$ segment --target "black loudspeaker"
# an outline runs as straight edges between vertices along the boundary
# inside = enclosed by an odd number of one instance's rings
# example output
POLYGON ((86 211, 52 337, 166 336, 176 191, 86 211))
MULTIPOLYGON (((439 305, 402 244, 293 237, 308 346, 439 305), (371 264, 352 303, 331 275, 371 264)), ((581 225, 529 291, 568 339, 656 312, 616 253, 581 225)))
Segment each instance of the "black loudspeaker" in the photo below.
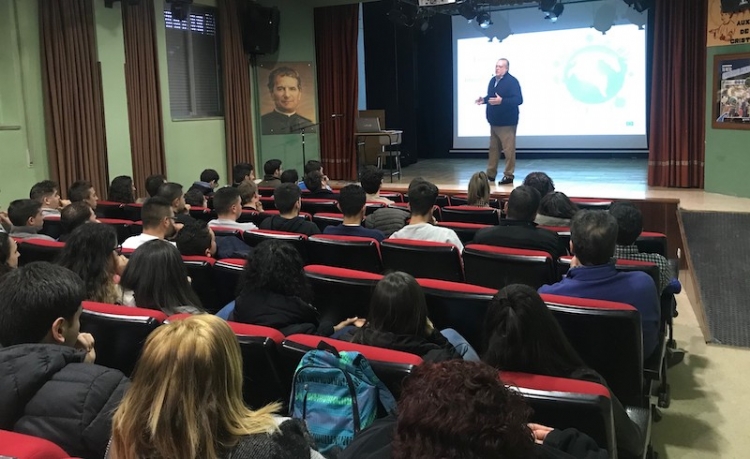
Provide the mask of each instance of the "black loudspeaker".
POLYGON ((265 7, 253 2, 249 2, 244 5, 242 13, 242 23, 243 43, 244 49, 247 54, 273 54, 278 50, 279 44, 279 34, 280 12, 279 8, 275 7, 265 7))

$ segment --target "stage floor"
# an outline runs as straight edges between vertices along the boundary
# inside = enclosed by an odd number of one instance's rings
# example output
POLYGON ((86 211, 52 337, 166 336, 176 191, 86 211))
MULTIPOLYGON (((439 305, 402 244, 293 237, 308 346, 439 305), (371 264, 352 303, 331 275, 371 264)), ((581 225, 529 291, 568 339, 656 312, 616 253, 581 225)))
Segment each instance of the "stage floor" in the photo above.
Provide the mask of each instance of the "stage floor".
MULTIPOLYGON (((579 159, 543 159, 517 160, 514 186, 521 185, 524 177, 531 171, 545 171, 554 180, 556 189, 574 197, 593 197, 627 199, 646 199, 671 198, 680 200, 680 207, 690 210, 750 212, 750 199, 709 193, 702 190, 652 187, 647 186, 647 160, 626 158, 618 159, 601 158, 591 159, 579 159)), ((402 176, 400 180, 394 175, 392 185, 387 175, 387 169, 383 188, 393 190, 406 190, 410 181, 416 177, 422 177, 435 183, 440 189, 465 190, 472 174, 486 169, 486 159, 462 158, 420 160, 416 163, 402 169, 402 176)), ((495 182, 492 192, 511 192, 512 185, 499 186, 495 182)), ((342 185, 346 182, 333 182, 338 185, 342 185)))

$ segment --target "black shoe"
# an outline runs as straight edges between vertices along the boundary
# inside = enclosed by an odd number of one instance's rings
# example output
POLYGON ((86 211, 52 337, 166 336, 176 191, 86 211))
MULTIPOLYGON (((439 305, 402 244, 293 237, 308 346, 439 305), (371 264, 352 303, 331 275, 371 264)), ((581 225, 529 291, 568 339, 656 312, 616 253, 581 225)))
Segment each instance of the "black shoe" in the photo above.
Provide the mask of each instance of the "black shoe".
POLYGON ((514 180, 514 176, 503 176, 502 180, 501 180, 497 183, 500 185, 512 184, 514 180))

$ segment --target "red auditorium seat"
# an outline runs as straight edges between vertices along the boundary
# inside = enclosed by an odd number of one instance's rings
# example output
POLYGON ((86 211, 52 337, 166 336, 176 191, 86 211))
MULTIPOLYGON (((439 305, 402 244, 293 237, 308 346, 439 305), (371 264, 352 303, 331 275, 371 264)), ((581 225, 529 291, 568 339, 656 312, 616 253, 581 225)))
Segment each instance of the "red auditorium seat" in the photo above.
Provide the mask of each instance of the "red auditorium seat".
POLYGON ((377 282, 384 277, 380 274, 322 265, 306 265, 305 274, 310 283, 313 290, 313 304, 318 310, 322 321, 328 321, 336 324, 345 319, 352 317, 366 318, 369 311, 370 298, 377 282))
MULTIPOLYGON (((442 221, 441 206, 435 205, 433 209, 433 215, 437 221, 442 221)), ((403 203, 395 203, 388 206, 404 210, 410 212, 408 201, 403 203)), ((444 198, 447 199, 447 196, 444 198)))
POLYGON ((243 223, 251 222, 258 226, 262 220, 261 213, 251 209, 243 209, 241 214, 237 221, 243 223))
POLYGON ((446 243, 405 239, 386 239, 381 244, 381 253, 385 270, 394 270, 407 272, 415 277, 431 278, 451 281, 462 282, 464 277, 461 254, 458 248, 452 244, 446 243))
MULTIPOLYGON (((279 353, 284 337, 278 330, 267 327, 227 321, 227 323, 238 338, 243 360, 243 396, 247 404, 254 410, 273 402, 288 403, 292 373, 287 366, 283 364, 279 353)), ((167 319, 170 323, 190 316, 189 314, 180 314, 171 316, 167 319)))
POLYGON ((286 337, 282 344, 283 352, 290 358, 289 368, 293 370, 307 351, 315 349, 322 340, 340 351, 357 351, 367 358, 373 370, 378 377, 388 388, 397 399, 401 392, 401 386, 403 379, 411 373, 415 367, 422 363, 421 357, 412 354, 342 341, 313 335, 296 334, 286 337))
POLYGON ((219 301, 222 304, 227 304, 235 299, 238 293, 237 289, 246 261, 245 259, 233 258, 231 259, 222 259, 217 261, 214 265, 214 272, 219 301))
POLYGON ((135 221, 141 221, 141 214, 142 204, 138 203, 134 203, 130 204, 126 204, 124 207, 124 218, 128 220, 135 221))
MULTIPOLYGON (((436 203, 435 203, 437 207, 444 207, 450 205, 450 201, 448 196, 443 194, 439 194, 436 199, 436 203)), ((406 194, 403 194, 403 201, 404 203, 408 203, 408 193, 404 193, 406 194)), ((382 197, 383 193, 381 193, 382 197)))
POLYGON ((18 459, 67 459, 71 457, 61 448, 52 442, 45 439, 0 429, 0 457, 18 459))
POLYGON ((274 197, 272 196, 267 197, 261 196, 260 201, 265 211, 271 211, 276 210, 274 197))
POLYGON ((493 246, 480 244, 471 244, 465 247, 463 256, 466 281, 470 283, 496 289, 500 289, 507 285, 517 283, 528 285, 536 289, 543 285, 557 282, 557 275, 554 261, 551 255, 542 251, 493 246))
POLYGON ((612 201, 610 200, 598 198, 575 198, 569 198, 573 202, 581 209, 592 210, 608 210, 612 203, 612 201))
POLYGON ((317 213, 333 213, 340 212, 336 199, 326 199, 304 198, 301 201, 301 211, 308 213, 313 215, 317 213))
MULTIPOLYGON (((97 208, 94 210, 98 218, 119 219, 126 220, 125 204, 117 202, 105 201, 99 200, 97 203, 97 208)), ((140 214, 138 218, 140 219, 140 214)))
POLYGON ((57 239, 61 236, 62 232, 61 222, 61 218, 58 216, 48 216, 43 219, 43 226, 39 233, 57 239))
POLYGON ((566 252, 570 252, 570 240, 571 236, 569 227, 561 226, 543 226, 541 225, 537 227, 548 230, 557 234, 559 242, 561 247, 565 247, 566 252))
POLYGON ((667 237, 665 234, 656 232, 647 232, 643 231, 635 242, 640 252, 649 253, 655 253, 670 258, 677 254, 670 254, 668 250, 667 237))
POLYGON ((214 219, 218 218, 216 212, 211 209, 207 207, 199 207, 191 207, 189 211, 189 215, 194 218, 200 220, 207 222, 214 219))
POLYGON ((244 240, 249 246, 254 247, 264 240, 280 240, 290 243, 299 252, 303 259, 307 259, 306 248, 307 236, 303 234, 280 231, 258 229, 244 232, 243 237, 244 240))
POLYGON ((324 231, 327 226, 337 226, 343 223, 343 214, 339 213, 318 213, 312 216, 312 221, 317 225, 321 232, 324 231))
POLYGON ((616 458, 617 447, 610 391, 605 386, 592 382, 515 372, 501 371, 499 376, 504 383, 521 394, 533 411, 532 422, 560 429, 574 428, 586 434, 596 441, 599 447, 608 450, 610 458, 616 458))
MULTIPOLYGON (((366 206, 365 213, 366 216, 369 215, 382 208, 387 207, 385 203, 381 202, 366 202, 366 206)), ((399 202, 401 201, 397 201, 395 202, 399 202)))
POLYGON ((166 320, 166 315, 160 311, 148 309, 84 301, 83 306, 83 311, 81 315, 81 332, 91 333, 95 337, 96 363, 105 366, 117 369, 130 376, 143 346, 148 335, 166 320))
POLYGON ((258 187, 258 194, 262 197, 272 197, 274 192, 275 188, 271 187, 258 187))
POLYGON ((472 223, 491 225, 498 225, 500 217, 498 209, 487 207, 480 207, 464 205, 460 206, 447 206, 442 208, 442 221, 448 221, 472 223))
POLYGON ((492 226, 492 225, 474 223, 456 222, 451 222, 443 221, 437 223, 437 226, 448 228, 453 230, 457 235, 464 245, 466 245, 472 242, 477 231, 492 226))
POLYGON ((20 254, 19 265, 21 266, 38 261, 54 262, 64 247, 65 243, 54 241, 50 241, 45 239, 33 238, 28 238, 21 241, 18 245, 18 250, 20 254))
POLYGON ((225 304, 221 304, 217 289, 213 267, 216 260, 210 257, 200 256, 182 256, 183 262, 191 279, 191 286, 201 302, 204 309, 212 313, 214 313, 222 308, 225 304))
POLYGON ((612 391, 624 405, 647 407, 649 403, 649 392, 644 381, 641 319, 638 311, 629 304, 605 301, 545 294, 541 294, 542 298, 559 323, 570 342, 585 362, 605 379, 612 391))
MULTIPOLYGON (((278 210, 265 208, 265 205, 264 207, 265 211, 261 212, 261 217, 262 215, 263 219, 276 215, 277 216, 281 214, 278 210)), ((312 221, 312 215, 308 213, 304 212, 299 212, 299 216, 304 218, 308 220, 308 221, 312 221)))
POLYGON ((112 227, 116 231, 117 235, 118 243, 121 244, 128 238, 133 235, 132 227, 133 223, 132 221, 122 219, 104 218, 100 218, 99 221, 101 223, 112 227))
POLYGON ((381 191, 379 194, 380 197, 383 197, 395 202, 404 202, 404 195, 401 193, 397 192, 385 191, 381 191))
MULTIPOLYGON (((449 197, 450 202, 450 206, 468 206, 468 198, 466 194, 456 194, 449 197)), ((500 209, 500 201, 496 198, 489 198, 489 207, 497 209, 500 209)))
POLYGON ((310 263, 378 273, 382 272, 382 263, 380 253, 380 244, 374 239, 362 237, 321 234, 309 237, 307 241, 307 252, 310 263))
POLYGON ((233 236, 239 238, 241 241, 243 238, 242 234, 244 232, 238 228, 227 227, 217 226, 211 226, 211 229, 214 233, 216 237, 229 237, 233 236))
POLYGON ((460 334, 477 350, 482 349, 482 325, 485 318, 488 305, 497 290, 469 284, 430 279, 418 278, 418 282, 424 291, 430 319, 436 328, 440 330, 447 328, 452 328, 460 334))

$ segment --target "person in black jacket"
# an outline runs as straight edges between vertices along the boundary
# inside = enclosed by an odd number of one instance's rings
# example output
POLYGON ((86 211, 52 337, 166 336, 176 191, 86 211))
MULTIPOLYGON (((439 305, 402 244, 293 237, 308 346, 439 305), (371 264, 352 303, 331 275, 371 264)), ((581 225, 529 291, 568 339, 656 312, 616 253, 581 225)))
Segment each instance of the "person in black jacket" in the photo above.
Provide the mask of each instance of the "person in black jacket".
POLYGON ((509 73, 509 61, 503 57, 496 62, 495 75, 489 82, 486 96, 481 96, 475 101, 477 105, 487 104, 486 116, 491 128, 488 165, 486 171, 490 181, 495 181, 501 149, 505 155, 505 166, 504 175, 499 185, 513 184, 515 165, 515 153, 516 133, 519 116, 519 107, 524 101, 518 80, 509 73))
POLYGON ((428 311, 424 294, 421 287, 411 275, 403 272, 394 272, 388 274, 378 282, 371 298, 368 317, 364 326, 353 334, 352 342, 411 353, 420 356, 426 361, 435 362, 460 358, 479 360, 471 346, 456 332, 452 330, 439 331, 434 328, 427 315, 428 311), (457 345, 460 351, 446 338, 448 337, 457 345))
POLYGON ((94 340, 90 334, 80 332, 81 303, 86 298, 86 290, 82 280, 69 269, 43 262, 37 262, 22 267, 4 277, 0 283, 0 399, 0 428, 47 439, 57 444, 72 456, 87 458, 100 458, 104 456, 111 430, 111 417, 129 384, 128 380, 121 372, 93 364, 95 359, 94 340))
MULTIPOLYGON (((526 285, 512 284, 501 289, 489 304, 484 325, 484 341, 485 345, 482 360, 499 370, 520 372, 589 381, 607 386, 605 379, 586 365, 572 346, 540 296, 534 289, 526 285)), ((616 437, 618 449, 628 457, 640 457, 645 446, 640 428, 629 418, 625 409, 613 393, 611 397, 616 437)))
POLYGON ((354 324, 358 319, 351 318, 336 324, 320 321, 318 311, 311 305, 312 293, 304 273, 304 263, 296 249, 289 243, 278 240, 266 240, 256 246, 252 257, 246 263, 243 275, 240 293, 236 300, 234 311, 230 317, 234 321, 275 328, 286 336, 297 333, 329 336, 348 325, 354 324))
POLYGON ((531 412, 518 394, 504 386, 496 370, 482 363, 453 360, 434 364, 426 363, 418 366, 406 380, 398 405, 397 414, 376 421, 367 429, 363 430, 341 454, 338 459, 425 459, 455 457, 469 458, 542 459, 570 458, 587 459, 604 459, 608 457, 607 451, 599 448, 595 441, 574 429, 559 430, 536 424, 526 424, 531 412))
POLYGON ((259 229, 266 229, 304 234, 308 236, 321 233, 317 225, 299 216, 301 205, 301 191, 296 184, 289 183, 279 184, 274 191, 274 203, 280 215, 273 215, 261 221, 259 225, 259 229))

